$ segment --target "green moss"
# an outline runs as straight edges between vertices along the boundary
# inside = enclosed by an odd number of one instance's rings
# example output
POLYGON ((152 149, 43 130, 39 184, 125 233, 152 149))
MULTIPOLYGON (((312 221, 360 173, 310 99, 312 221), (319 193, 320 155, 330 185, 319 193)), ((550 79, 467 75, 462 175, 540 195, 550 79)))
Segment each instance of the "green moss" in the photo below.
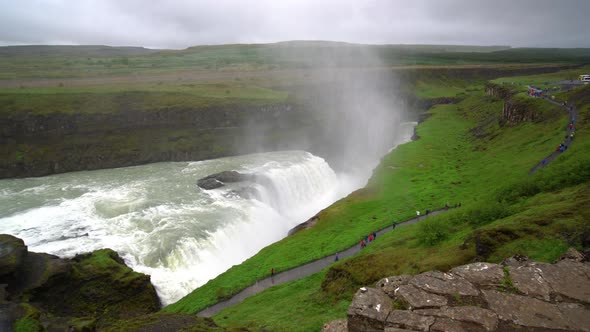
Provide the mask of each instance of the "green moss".
POLYGON ((501 283, 498 287, 498 290, 505 292, 512 293, 518 293, 517 289, 514 285, 512 279, 510 275, 510 271, 509 267, 504 266, 506 267, 503 267, 504 278, 501 283))
POLYGON ((44 330, 39 320, 40 316, 39 310, 31 305, 26 303, 21 303, 20 306, 23 311, 23 315, 18 319, 14 323, 13 328, 15 332, 40 332, 44 330))
POLYGON ((15 332, 38 332, 43 331, 43 328, 39 321, 31 318, 26 317, 28 318, 23 318, 19 319, 14 323, 14 327, 13 327, 15 332))

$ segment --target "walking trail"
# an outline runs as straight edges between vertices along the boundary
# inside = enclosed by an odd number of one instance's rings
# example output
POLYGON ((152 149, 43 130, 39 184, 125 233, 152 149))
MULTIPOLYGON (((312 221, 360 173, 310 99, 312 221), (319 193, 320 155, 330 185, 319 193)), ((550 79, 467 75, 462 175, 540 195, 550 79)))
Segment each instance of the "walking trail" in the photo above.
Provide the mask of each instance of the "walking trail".
MULTIPOLYGON (((281 284, 308 276, 318 272, 329 266, 336 261, 334 254, 311 262, 277 274, 273 276, 258 281, 225 301, 219 302, 199 312, 197 315, 203 317, 211 317, 227 307, 235 305, 247 298, 273 286, 281 284)), ((563 144, 568 147, 572 144, 573 140, 569 135, 576 130, 575 121, 577 118, 577 113, 576 108, 572 105, 564 105, 546 97, 542 97, 547 101, 558 106, 564 107, 569 114, 569 122, 566 129, 566 137, 563 144), (571 129, 569 124, 573 121, 574 125, 571 129)), ((554 159, 563 152, 559 151, 554 151, 530 170, 531 174, 548 165, 554 159)), ((436 215, 449 209, 442 209, 431 212, 427 215, 417 217, 395 225, 398 227, 416 223, 430 216, 436 215)), ((357 244, 337 254, 340 259, 346 258, 355 255, 361 251, 360 245, 357 244)), ((383 234, 394 229, 391 225, 376 232, 378 237, 383 234)))
MULTIPOLYGON (((241 302, 245 299, 262 291, 273 286, 281 284, 308 276, 321 271, 335 262, 335 254, 333 254, 280 273, 275 274, 273 277, 269 277, 258 281, 254 284, 246 288, 226 301, 220 302, 201 311, 197 315, 203 317, 211 317, 227 307, 232 306, 241 302)), ((401 223, 396 224, 395 228, 416 223, 424 219, 438 214, 449 209, 445 209, 437 210, 431 212, 427 215, 420 216, 401 223)), ((355 255, 361 251, 360 245, 357 244, 349 248, 338 253, 339 258, 342 259, 355 255)), ((394 229, 392 225, 375 232, 377 233, 377 239, 381 235, 394 229)))
POLYGON ((563 107, 567 111, 569 115, 569 119, 568 124, 566 127, 566 135, 564 136, 564 140, 562 144, 567 148, 563 151, 555 150, 549 155, 541 161, 530 170, 530 174, 534 174, 537 170, 546 166, 558 156, 566 151, 573 142, 573 138, 569 136, 576 131, 576 127, 575 123, 577 119, 577 111, 574 105, 565 105, 561 103, 555 101, 547 97, 542 97, 547 101, 555 105, 563 107), (571 129, 570 127, 570 123, 574 123, 571 129))

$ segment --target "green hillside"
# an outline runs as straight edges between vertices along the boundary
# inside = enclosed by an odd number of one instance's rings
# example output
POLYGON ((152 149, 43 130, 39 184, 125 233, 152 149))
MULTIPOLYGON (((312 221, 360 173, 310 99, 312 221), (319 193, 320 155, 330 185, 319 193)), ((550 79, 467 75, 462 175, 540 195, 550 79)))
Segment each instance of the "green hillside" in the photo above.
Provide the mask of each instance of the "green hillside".
POLYGON ((405 273, 413 274, 432 269, 446 270, 477 258, 496 262, 517 252, 542 261, 552 261, 571 246, 586 250, 585 238, 590 234, 589 216, 590 190, 590 157, 585 153, 590 147, 590 137, 585 129, 590 121, 590 86, 557 96, 577 104, 579 115, 577 125, 579 129, 572 147, 548 166, 529 176, 529 169, 552 152, 562 140, 568 116, 561 108, 543 104, 543 120, 510 126, 500 126, 498 121, 503 102, 483 94, 482 87, 465 84, 463 92, 455 94, 463 100, 456 104, 435 106, 429 111, 430 117, 416 128, 419 140, 401 146, 385 157, 367 186, 319 213, 320 220, 315 227, 273 244, 238 266, 234 267, 169 307, 164 311, 195 313, 264 277, 272 267, 282 271, 353 245, 366 233, 409 218, 418 210, 432 209, 461 202, 461 207, 411 226, 400 228, 379 238, 359 255, 337 263, 327 270, 297 281, 274 287, 216 315, 214 319, 220 326, 276 330, 319 330, 324 322, 343 317, 354 292, 360 286, 374 283, 382 277, 405 273))

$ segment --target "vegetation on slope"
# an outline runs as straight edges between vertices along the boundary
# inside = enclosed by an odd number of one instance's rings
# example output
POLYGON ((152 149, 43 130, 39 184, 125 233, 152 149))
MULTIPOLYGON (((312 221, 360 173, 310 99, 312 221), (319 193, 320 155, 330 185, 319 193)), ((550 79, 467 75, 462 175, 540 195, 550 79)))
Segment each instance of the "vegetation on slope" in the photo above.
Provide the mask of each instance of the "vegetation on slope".
MULTIPOLYGON (((373 283, 383 276, 437 269, 445 270, 476 258, 496 261, 515 253, 527 254, 536 259, 548 261, 554 259, 570 245, 580 248, 589 231, 585 213, 575 213, 588 205, 588 157, 584 156, 590 142, 583 130, 576 135, 576 143, 550 166, 528 177, 530 167, 553 151, 560 141, 568 121, 566 113, 552 108, 545 121, 500 128, 497 119, 503 103, 483 95, 480 91, 467 91, 463 101, 455 105, 438 106, 431 110, 431 117, 418 127, 419 140, 400 147, 384 158, 368 187, 339 202, 320 213, 320 222, 313 228, 268 247, 242 265, 235 267, 165 310, 170 311, 196 312, 214 302, 219 290, 239 289, 250 278, 260 278, 272 267, 288 268, 313 257, 333 253, 341 247, 355 243, 360 235, 396 220, 408 218, 414 211, 462 202, 462 207, 419 224, 401 228, 380 238, 360 255, 336 264, 329 270, 296 282, 275 287, 222 312, 215 317, 217 323, 226 326, 244 326, 282 330, 295 330, 319 329, 319 322, 345 316, 345 310, 327 310, 328 303, 344 309, 357 286, 373 283), (298 317, 305 317, 310 323, 290 324, 298 317), (301 303, 305 303, 303 312, 293 310, 301 303), (271 306, 273 311, 262 307, 271 306)), ((578 102, 581 117, 578 124, 582 129, 590 123, 588 105, 578 102)))

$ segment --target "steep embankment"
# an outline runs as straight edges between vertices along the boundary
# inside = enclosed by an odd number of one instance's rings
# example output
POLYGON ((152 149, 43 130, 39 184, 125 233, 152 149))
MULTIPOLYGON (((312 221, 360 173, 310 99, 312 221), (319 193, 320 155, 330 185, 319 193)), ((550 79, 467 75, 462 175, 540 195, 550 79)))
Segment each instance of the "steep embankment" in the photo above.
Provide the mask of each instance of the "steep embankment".
POLYGON ((590 140, 583 129, 588 123, 588 104, 578 104, 580 115, 576 144, 548 167, 528 177, 530 167, 546 156, 563 138, 563 132, 568 120, 566 111, 537 122, 527 122, 511 125, 501 125, 503 101, 484 95, 484 91, 467 91, 463 101, 455 105, 438 106, 431 110, 431 117, 418 127, 419 140, 402 146, 383 159, 368 187, 322 211, 315 226, 262 250, 258 255, 218 277, 166 310, 194 312, 215 301, 215 294, 222 296, 235 289, 250 275, 261 277, 274 266, 282 270, 323 252, 335 253, 342 243, 354 243, 364 234, 394 220, 403 219, 418 210, 461 201, 463 208, 435 217, 426 223, 405 227, 380 237, 358 256, 336 263, 328 270, 297 281, 275 287, 245 300, 242 304, 225 310, 214 317, 219 324, 226 326, 253 326, 278 329, 318 329, 323 316, 325 321, 344 316, 352 294, 358 287, 374 283, 384 275, 407 273, 413 274, 433 269, 445 270, 477 258, 496 261, 516 253, 523 253, 540 260, 551 261, 560 255, 570 245, 583 248, 588 246, 587 238, 590 231, 586 222, 588 201, 588 160, 584 153, 590 140))
POLYGON ((126 106, 124 94, 117 102, 115 111, 111 113, 86 113, 82 111, 70 113, 55 112, 44 114, 34 111, 4 112, 0 114, 1 136, 0 153, 2 160, 0 167, 0 178, 32 176, 37 176, 70 171, 119 167, 162 161, 202 160, 235 154, 239 151, 254 152, 257 146, 267 146, 268 150, 276 149, 271 138, 279 134, 282 128, 288 138, 294 126, 303 125, 301 111, 290 105, 282 103, 258 106, 244 106, 234 105, 194 108, 173 106, 162 109, 137 110, 126 106), (254 135, 247 129, 250 122, 257 125, 254 135))

